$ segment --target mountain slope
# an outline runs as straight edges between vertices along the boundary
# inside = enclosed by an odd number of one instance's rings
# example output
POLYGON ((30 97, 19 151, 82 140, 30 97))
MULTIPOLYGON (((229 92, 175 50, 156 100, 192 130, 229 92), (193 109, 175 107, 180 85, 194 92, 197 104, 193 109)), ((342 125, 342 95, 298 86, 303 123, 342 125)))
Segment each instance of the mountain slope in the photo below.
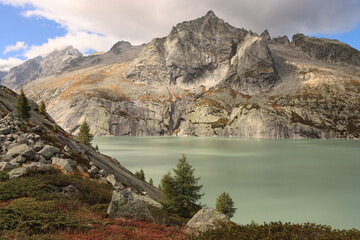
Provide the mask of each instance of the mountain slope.
POLYGON ((45 57, 38 56, 38 57, 28 60, 22 64, 16 67, 12 68, 6 76, 2 79, 1 84, 13 89, 17 89, 21 86, 36 79, 54 75, 58 73, 74 59, 83 55, 80 52, 72 47, 67 47, 61 50, 56 50, 45 57))
POLYGON ((55 76, 38 79, 26 85, 25 90, 34 101, 46 100, 49 112, 65 130, 76 132, 80 123, 85 119, 89 122, 93 133, 97 135, 127 135, 132 136, 169 135, 292 138, 360 138, 360 69, 357 63, 360 53, 347 45, 333 40, 309 38, 299 34, 295 35, 291 43, 286 36, 272 39, 267 31, 259 35, 250 31, 233 27, 219 18, 211 11, 203 17, 176 25, 167 37, 155 39, 141 48, 139 52, 126 60, 124 52, 119 56, 123 61, 89 65, 55 76))

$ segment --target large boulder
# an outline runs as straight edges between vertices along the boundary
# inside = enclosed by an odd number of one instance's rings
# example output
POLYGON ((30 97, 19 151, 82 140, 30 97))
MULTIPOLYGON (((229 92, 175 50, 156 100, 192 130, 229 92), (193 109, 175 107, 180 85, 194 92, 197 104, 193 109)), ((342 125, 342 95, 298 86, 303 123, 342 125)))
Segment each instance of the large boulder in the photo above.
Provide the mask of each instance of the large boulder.
POLYGON ((40 153, 45 159, 49 159, 57 153, 61 152, 60 151, 60 149, 56 147, 49 145, 45 145, 41 151, 39 151, 39 155, 40 153))
POLYGON ((35 153, 32 148, 28 146, 25 144, 21 144, 19 145, 15 145, 10 147, 7 153, 7 156, 15 158, 16 157, 20 155, 26 158, 31 159, 35 156, 35 153))
POLYGON ((52 157, 51 160, 52 160, 52 164, 55 165, 62 167, 67 172, 69 172, 73 170, 73 166, 74 167, 76 166, 76 162, 72 160, 68 159, 64 159, 56 157, 52 157))
POLYGON ((145 204, 137 198, 137 194, 136 194, 129 188, 119 191, 113 191, 113 194, 111 202, 108 208, 107 212, 111 218, 127 217, 131 217, 137 219, 144 217, 153 220, 153 218, 150 212, 145 204))
POLYGON ((191 234, 199 234, 197 233, 208 231, 208 230, 217 228, 219 222, 220 223, 230 223, 230 219, 226 215, 219 212, 212 208, 206 207, 196 213, 193 217, 186 225, 186 231, 191 234))

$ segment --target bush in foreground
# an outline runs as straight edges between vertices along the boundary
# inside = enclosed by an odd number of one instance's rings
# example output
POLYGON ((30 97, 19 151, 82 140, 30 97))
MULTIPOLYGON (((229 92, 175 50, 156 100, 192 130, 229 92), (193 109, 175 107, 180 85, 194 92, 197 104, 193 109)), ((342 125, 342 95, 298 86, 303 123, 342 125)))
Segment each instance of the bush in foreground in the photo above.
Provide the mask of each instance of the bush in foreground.
POLYGON ((305 224, 295 224, 276 222, 271 222, 273 223, 256 226, 258 225, 241 225, 231 224, 223 228, 208 231, 197 236, 189 236, 184 239, 191 240, 229 240, 227 239, 236 240, 260 240, 264 239, 289 240, 325 240, 356 239, 360 239, 360 231, 355 229, 349 230, 334 230, 328 226, 319 225, 307 223, 305 224))

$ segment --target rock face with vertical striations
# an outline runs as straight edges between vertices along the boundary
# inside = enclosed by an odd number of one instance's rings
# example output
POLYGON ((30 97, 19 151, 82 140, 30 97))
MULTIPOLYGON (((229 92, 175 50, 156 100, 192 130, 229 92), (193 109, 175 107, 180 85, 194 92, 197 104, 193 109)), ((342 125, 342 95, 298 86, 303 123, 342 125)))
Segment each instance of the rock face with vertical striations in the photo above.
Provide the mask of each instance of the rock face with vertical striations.
POLYGON ((86 119, 89 123, 93 134, 98 135, 145 136, 162 135, 195 136, 208 136, 265 138, 360 138, 360 78, 359 51, 347 45, 335 40, 312 38, 299 34, 294 36, 291 43, 286 36, 272 38, 267 30, 259 35, 251 31, 234 27, 217 17, 211 10, 204 17, 180 23, 173 27, 168 36, 154 39, 150 43, 135 47, 126 42, 119 42, 107 53, 77 58, 73 60, 56 75, 37 79, 25 85, 25 92, 36 102, 43 100, 48 103, 47 107, 49 114, 65 129, 75 134, 80 124, 86 119))

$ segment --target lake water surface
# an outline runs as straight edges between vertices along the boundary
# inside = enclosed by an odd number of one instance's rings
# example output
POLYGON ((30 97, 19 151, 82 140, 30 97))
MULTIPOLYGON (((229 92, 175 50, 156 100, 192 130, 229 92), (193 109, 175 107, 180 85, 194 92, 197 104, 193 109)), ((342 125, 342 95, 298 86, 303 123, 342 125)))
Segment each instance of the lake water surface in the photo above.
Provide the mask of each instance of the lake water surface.
POLYGON ((215 207, 216 198, 224 191, 228 192, 234 201, 237 211, 232 220, 241 224, 248 224, 253 220, 258 223, 277 221, 296 223, 310 222, 329 225, 341 229, 360 228, 360 142, 348 140, 279 140, 257 139, 217 138, 178 137, 118 137, 106 136, 94 138, 93 145, 97 144, 101 152, 117 159, 124 166, 133 172, 143 169, 147 180, 151 177, 157 187, 164 173, 175 167, 178 159, 184 153, 195 170, 195 175, 199 177, 205 194, 200 202, 211 207, 215 207))

